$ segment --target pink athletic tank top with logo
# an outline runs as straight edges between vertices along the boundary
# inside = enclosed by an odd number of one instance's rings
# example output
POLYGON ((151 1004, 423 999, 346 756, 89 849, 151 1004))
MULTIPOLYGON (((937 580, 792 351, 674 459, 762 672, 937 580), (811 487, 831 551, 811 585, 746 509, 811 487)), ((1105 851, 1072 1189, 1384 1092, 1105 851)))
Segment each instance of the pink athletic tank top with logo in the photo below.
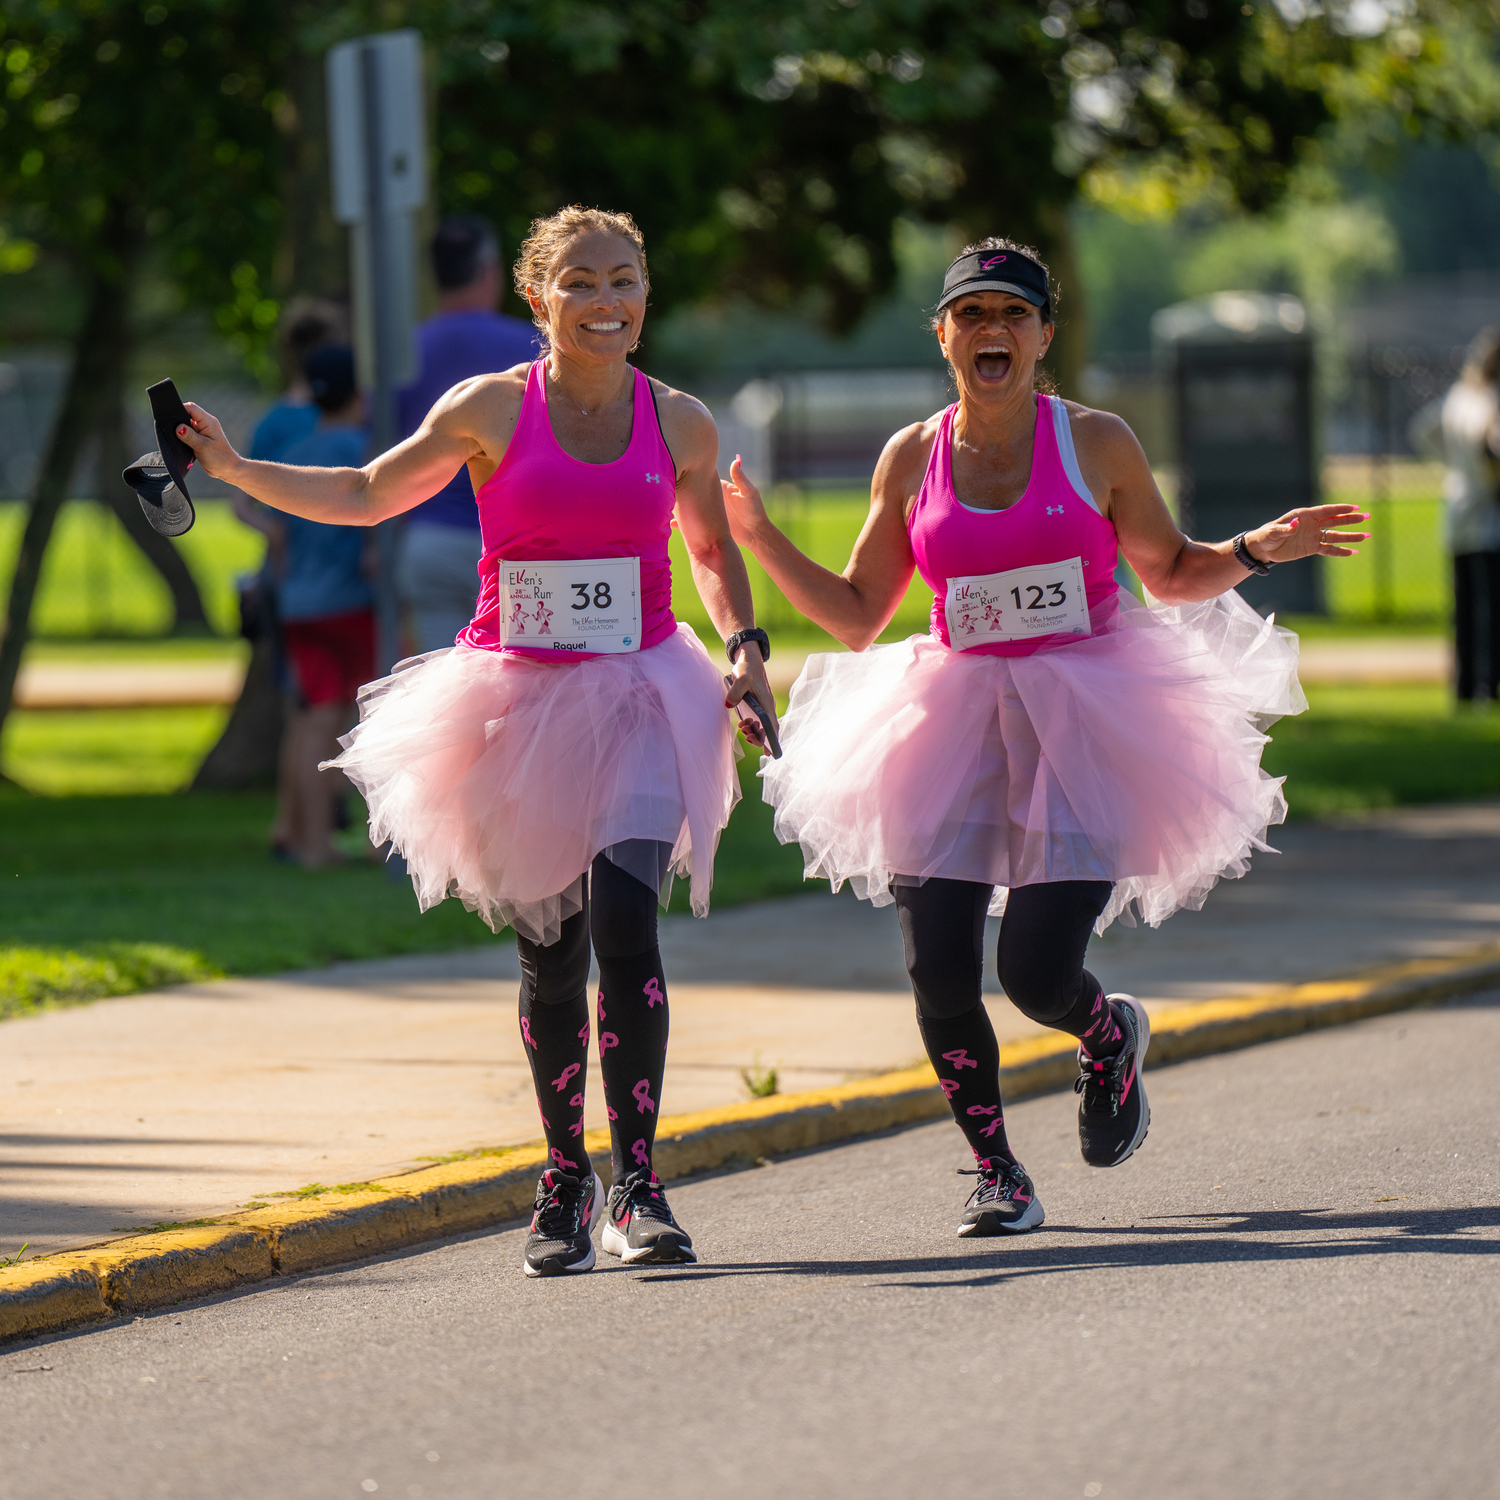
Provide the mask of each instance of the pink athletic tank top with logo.
MULTIPOLYGON (((934 593, 929 633, 951 648, 945 605, 948 580, 1081 558, 1091 625, 1096 635, 1112 620, 1118 606, 1115 570, 1119 557, 1113 524, 1101 515, 1079 471, 1066 409, 1060 399, 1038 394, 1031 475, 1019 501, 1002 510, 979 510, 957 500, 952 483, 951 444, 957 404, 944 410, 919 494, 907 521, 916 568, 934 593)), ((1048 635, 1022 641, 993 642, 969 648, 978 654, 1022 657, 1046 646, 1077 641, 1074 635, 1048 635)))
POLYGON ((564 452, 552 429, 547 408, 544 360, 532 363, 515 431, 500 465, 476 493, 483 549, 479 565, 480 590, 473 622, 459 635, 457 643, 481 649, 520 651, 535 657, 576 660, 599 654, 501 644, 499 601, 500 562, 555 561, 583 558, 640 557, 642 649, 650 649, 677 629, 671 606, 670 527, 676 492, 675 463, 663 437, 650 384, 641 370, 634 370, 632 432, 625 454, 613 462, 593 465, 564 452))

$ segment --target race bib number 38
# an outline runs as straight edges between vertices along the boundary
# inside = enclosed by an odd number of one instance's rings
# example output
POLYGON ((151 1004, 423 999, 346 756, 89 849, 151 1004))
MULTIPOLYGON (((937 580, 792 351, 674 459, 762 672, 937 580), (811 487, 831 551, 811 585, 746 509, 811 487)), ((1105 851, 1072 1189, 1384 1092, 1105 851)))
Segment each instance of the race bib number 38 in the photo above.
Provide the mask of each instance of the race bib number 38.
POLYGON ((637 557, 551 561, 501 561, 498 567, 501 645, 594 653, 625 653, 641 649, 640 561, 637 557))
POLYGON ((948 579, 945 612, 951 647, 959 651, 982 645, 1063 634, 1086 636, 1092 634, 1081 559, 1077 557, 1056 563, 1020 568, 998 573, 948 579))

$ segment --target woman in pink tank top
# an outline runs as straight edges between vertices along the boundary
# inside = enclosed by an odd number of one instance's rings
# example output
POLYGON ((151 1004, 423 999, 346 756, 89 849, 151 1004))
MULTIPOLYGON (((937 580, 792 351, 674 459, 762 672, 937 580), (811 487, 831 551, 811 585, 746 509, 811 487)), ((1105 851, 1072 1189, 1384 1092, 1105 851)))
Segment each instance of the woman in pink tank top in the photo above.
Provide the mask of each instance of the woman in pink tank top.
POLYGON ((1132 996, 1109 994, 1083 966, 1088 937, 1117 918, 1157 925, 1179 907, 1198 908, 1220 876, 1240 876, 1286 809, 1280 786, 1259 765, 1266 723, 1306 706, 1296 679, 1295 638, 1257 616, 1232 589, 1250 572, 1312 554, 1343 557, 1364 534, 1329 529, 1365 519, 1352 505, 1303 508, 1228 543, 1190 542, 1173 523, 1138 444, 1121 420, 1038 391, 1034 373, 1054 334, 1047 269, 1029 248, 995 238, 967 248, 949 267, 933 327, 958 384, 958 402, 889 441, 874 477, 870 515, 842 576, 808 560, 768 521, 758 495, 736 466, 724 491, 732 525, 795 607, 854 650, 811 657, 789 700, 784 759, 762 768, 780 839, 802 843, 808 875, 852 884, 862 898, 897 906, 926 1050, 977 1163, 978 1184, 959 1222, 960 1236, 1023 1232, 1043 1222, 1043 1207, 1005 1137, 995 1035, 982 1001, 984 915, 1003 912, 996 962, 1005 992, 1028 1017, 1079 1038, 1080 1148, 1088 1164, 1109 1168, 1129 1158, 1144 1137, 1150 1117, 1138 1071, 1150 1038, 1147 1013, 1132 996), (917 570, 934 594, 929 634, 873 648, 917 570), (1162 607, 1149 609, 1115 582, 1120 551, 1162 607))
POLYGON ((599 961, 598 1040, 613 1167, 602 1246, 628 1263, 694 1261, 691 1239, 675 1221, 652 1167, 668 1032, 668 1006, 655 921, 675 874, 689 878, 693 912, 706 915, 717 841, 740 794, 727 709, 752 693, 774 721, 774 701, 763 670, 770 642, 755 626, 748 576, 724 515, 714 423, 700 402, 650 380, 627 362, 641 332, 648 284, 643 240, 628 216, 570 207, 534 224, 514 272, 550 347, 542 360, 455 386, 412 437, 360 470, 300 470, 239 459, 215 419, 192 407, 193 429, 180 430, 206 468, 271 505, 316 520, 372 525, 426 500, 467 464, 476 489, 483 539, 477 614, 452 648, 407 661, 360 693, 361 719, 336 762, 366 798, 372 839, 404 857, 423 910, 454 894, 492 926, 514 925, 522 970, 519 1023, 552 1164, 542 1173, 523 1269, 533 1277, 587 1271, 596 1261, 591 1232, 605 1202, 583 1135, 590 1020, 587 992, 591 945, 599 961), (726 640, 734 678, 724 678, 690 628, 672 617, 668 538, 678 524, 709 613, 726 640))

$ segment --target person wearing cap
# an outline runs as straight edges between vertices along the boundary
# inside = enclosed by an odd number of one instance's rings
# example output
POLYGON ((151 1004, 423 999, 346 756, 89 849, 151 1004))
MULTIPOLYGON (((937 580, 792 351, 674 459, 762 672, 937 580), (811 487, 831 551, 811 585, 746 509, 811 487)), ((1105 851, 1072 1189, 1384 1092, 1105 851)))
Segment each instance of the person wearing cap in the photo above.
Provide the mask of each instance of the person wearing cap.
POLYGON ((1304 555, 1345 556, 1367 534, 1330 529, 1364 517, 1350 504, 1303 508, 1225 543, 1192 542, 1174 525, 1137 440, 1119 417, 1059 399, 1040 368, 1055 331, 1052 285, 1035 250, 997 237, 967 247, 949 267, 932 326, 957 385, 956 403, 891 438, 874 473, 870 514, 841 575, 809 560, 772 523, 737 459, 723 490, 732 528, 798 610, 852 649, 810 657, 789 698, 781 760, 762 763, 779 839, 802 844, 807 872, 897 910, 925 1048, 978 1166, 958 1235, 1014 1234, 1040 1225, 1044 1209, 1006 1139, 995 1034, 982 1000, 984 917, 1003 913, 996 959, 1003 988, 1026 1017, 1079 1038, 1080 1150, 1090 1166, 1115 1167, 1135 1152, 1150 1122, 1139 1070, 1149 1042, 1149 1018, 1134 997, 1108 994, 1083 964, 1089 935, 1117 919, 1158 924, 1180 907, 1198 908, 1219 877, 1241 875, 1285 809, 1280 783, 1259 768, 1266 722, 1302 708, 1294 638, 1262 619, 1232 590, 1249 574, 1304 555), (915 568, 935 593, 928 634, 872 647, 905 594, 915 568), (1148 608, 1115 583, 1120 551, 1161 606, 1148 608))
MULTIPOLYGON (((281 847, 301 865, 317 868, 339 858, 332 842, 336 800, 347 784, 340 771, 319 769, 319 763, 339 754, 338 737, 353 722, 358 688, 375 677, 375 616, 370 574, 369 532, 363 527, 326 524, 289 514, 276 516, 283 564, 278 590, 279 615, 296 701, 285 732, 279 766, 287 824, 276 832, 281 847)), ((352 351, 347 345, 324 345, 308 356, 303 372, 319 417, 311 433, 283 449, 280 462, 299 467, 357 467, 364 462, 368 441, 352 351)))
MULTIPOLYGON (((540 349, 533 325, 498 312, 505 272, 493 226, 479 216, 463 214, 444 218, 431 243, 431 263, 439 289, 438 311, 417 330, 419 376, 397 394, 398 436, 403 439, 417 432, 433 407, 450 390, 468 378, 500 372, 535 359, 540 349)), ((473 615, 479 585, 478 566, 482 548, 479 511, 466 465, 436 494, 410 512, 403 524, 397 571, 398 592, 409 617, 415 648, 419 654, 452 646, 473 615)))

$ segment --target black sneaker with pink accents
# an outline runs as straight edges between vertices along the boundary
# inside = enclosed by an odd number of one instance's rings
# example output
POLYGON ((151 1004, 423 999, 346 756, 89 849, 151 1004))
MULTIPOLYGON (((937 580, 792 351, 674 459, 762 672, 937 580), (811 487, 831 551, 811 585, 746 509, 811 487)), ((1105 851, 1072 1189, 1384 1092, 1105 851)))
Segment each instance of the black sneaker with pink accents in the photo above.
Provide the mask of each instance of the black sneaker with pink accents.
POLYGON ((603 1186, 596 1173, 590 1172, 587 1177, 576 1176, 550 1167, 542 1173, 537 1186, 534 1215, 524 1255, 523 1270, 527 1277, 546 1277, 585 1272, 594 1267, 597 1257, 591 1235, 604 1200, 603 1186))
POLYGON ((1124 1045, 1115 1056, 1095 1060, 1080 1046, 1078 1057, 1080 1073, 1074 1088, 1081 1096, 1079 1110, 1079 1138, 1082 1157, 1091 1166, 1103 1168, 1116 1166, 1128 1159, 1145 1139, 1150 1121, 1150 1112, 1140 1071, 1150 1043, 1150 1020, 1144 1008, 1134 996, 1120 994, 1107 996, 1112 1016, 1125 1036, 1124 1045))
POLYGON ((640 1168, 610 1188, 601 1242, 602 1248, 627 1264, 695 1263, 697 1259, 690 1237, 674 1219, 662 1187, 649 1168, 640 1168))
POLYGON ((1030 1178, 1019 1164, 1009 1157, 995 1157, 980 1161, 976 1170, 959 1170, 959 1175, 975 1175, 980 1179, 969 1200, 957 1231, 958 1237, 986 1237, 1023 1232, 1039 1227, 1045 1220, 1045 1213, 1030 1178))

